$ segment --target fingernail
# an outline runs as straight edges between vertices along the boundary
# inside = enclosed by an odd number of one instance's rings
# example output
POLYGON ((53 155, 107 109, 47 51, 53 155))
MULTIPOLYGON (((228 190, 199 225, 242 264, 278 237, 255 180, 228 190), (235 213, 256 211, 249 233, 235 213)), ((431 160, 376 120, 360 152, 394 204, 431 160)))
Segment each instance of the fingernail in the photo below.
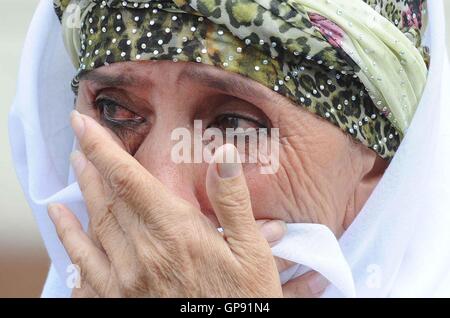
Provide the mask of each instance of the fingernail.
POLYGON ((287 227, 285 222, 280 220, 273 220, 265 222, 261 225, 260 230, 263 236, 269 243, 269 244, 273 244, 278 242, 281 241, 285 234, 287 230, 287 227))
POLYGON ((76 136, 80 140, 84 133, 85 127, 84 119, 82 118, 80 113, 77 110, 73 110, 71 114, 71 124, 76 136))
POLYGON ((312 294, 315 296, 320 296, 325 290, 329 284, 329 281, 319 273, 314 273, 312 277, 308 280, 308 284, 312 294))
POLYGON ((242 168, 238 152, 234 145, 226 144, 219 148, 215 156, 217 165, 218 173, 221 178, 231 178, 239 176, 242 172, 242 168))
POLYGON ((82 152, 81 154, 81 152, 77 150, 72 153, 70 158, 71 164, 77 176, 80 176, 86 165, 86 158, 82 152))
POLYGON ((48 205, 48 212, 49 216, 51 219, 53 223, 57 223, 56 222, 59 217, 59 213, 60 209, 58 204, 55 204, 53 203, 48 205))

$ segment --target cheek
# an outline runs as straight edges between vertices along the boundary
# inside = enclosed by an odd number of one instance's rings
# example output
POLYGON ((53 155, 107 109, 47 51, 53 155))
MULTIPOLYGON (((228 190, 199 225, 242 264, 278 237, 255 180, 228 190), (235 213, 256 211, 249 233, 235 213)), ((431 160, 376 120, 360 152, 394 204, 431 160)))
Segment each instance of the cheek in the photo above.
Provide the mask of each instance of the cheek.
POLYGON ((252 202, 252 206, 255 219, 276 219, 283 220, 290 223, 300 222, 296 214, 291 212, 296 210, 295 203, 295 199, 293 195, 292 187, 290 187, 288 179, 284 178, 285 165, 283 162, 283 154, 280 154, 280 166, 276 174, 262 174, 259 166, 248 164, 244 166, 244 171, 252 202))
POLYGON ((329 226, 335 233, 339 232, 340 226, 343 220, 349 196, 351 192, 347 182, 349 178, 348 153, 345 149, 349 146, 345 136, 339 135, 335 139, 327 137, 321 138, 319 134, 305 138, 299 136, 289 137, 284 145, 280 146, 280 167, 276 175, 260 175, 258 168, 246 169, 246 179, 251 193, 255 219, 281 219, 291 223, 320 223, 329 226))
POLYGON ((256 220, 265 219, 274 219, 283 220, 287 222, 294 222, 290 216, 285 210, 282 203, 282 199, 279 192, 277 190, 277 185, 272 178, 268 177, 257 172, 257 173, 246 174, 247 184, 250 192, 252 203, 253 212, 256 220))

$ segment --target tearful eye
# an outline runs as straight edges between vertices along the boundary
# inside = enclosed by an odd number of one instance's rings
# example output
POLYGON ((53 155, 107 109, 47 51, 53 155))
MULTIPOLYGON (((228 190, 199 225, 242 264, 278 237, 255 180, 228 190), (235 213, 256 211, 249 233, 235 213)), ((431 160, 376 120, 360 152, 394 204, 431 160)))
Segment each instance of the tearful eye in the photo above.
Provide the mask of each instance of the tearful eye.
MULTIPOLYGON (((128 105, 128 103, 120 102, 121 98, 116 98, 103 96, 99 96, 94 100, 93 107, 98 113, 100 123, 110 129, 121 141, 126 150, 133 156, 139 148, 148 133, 150 125, 146 117, 140 115, 126 107, 122 104, 128 105)), ((135 105, 130 103, 129 105, 135 105)))
POLYGON ((211 127, 220 129, 224 131, 228 128, 233 129, 244 129, 244 130, 253 128, 254 129, 264 128, 266 126, 256 120, 239 115, 231 114, 226 115, 222 115, 217 118, 210 126, 211 127))
POLYGON ((145 118, 135 113, 120 105, 114 101, 102 98, 96 101, 97 106, 100 110, 102 116, 105 121, 115 124, 124 125, 133 125, 140 124, 145 122, 145 118))

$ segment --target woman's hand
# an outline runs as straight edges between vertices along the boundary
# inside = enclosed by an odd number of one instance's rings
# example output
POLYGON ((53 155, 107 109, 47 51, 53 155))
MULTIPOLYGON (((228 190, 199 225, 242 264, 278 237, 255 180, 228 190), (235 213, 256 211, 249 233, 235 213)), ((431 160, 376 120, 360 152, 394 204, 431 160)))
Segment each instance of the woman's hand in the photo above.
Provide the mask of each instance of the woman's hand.
MULTIPOLYGON (((61 240, 73 263, 80 267, 82 280, 100 297, 144 296, 155 297, 283 297, 277 268, 268 243, 260 233, 252 213, 249 195, 240 163, 211 164, 207 177, 208 196, 223 230, 223 236, 216 228, 197 208, 172 194, 131 156, 119 147, 109 134, 92 119, 74 112, 72 123, 84 155, 80 152, 76 154, 73 161, 80 187, 86 202, 94 232, 101 246, 97 246, 82 229, 81 225, 71 212, 58 204, 49 210, 61 240)), ((216 151, 215 158, 219 158, 225 152, 230 153, 234 159, 237 152, 233 146, 227 145, 216 151)))
MULTIPOLYGON (((79 222, 68 209, 60 205, 52 205, 49 212, 61 240, 73 263, 81 268, 82 288, 74 290, 74 296, 127 297, 164 297, 168 296, 187 297, 281 297, 282 293, 277 269, 268 244, 262 233, 273 243, 284 236, 282 222, 254 222, 247 186, 239 163, 210 164, 207 176, 208 195, 217 217, 224 230, 223 236, 200 211, 185 201, 174 196, 130 155, 120 148, 107 132, 91 118, 74 112, 72 123, 82 149, 86 156, 79 152, 74 155, 72 160, 90 217, 90 237, 83 231, 79 222)), ((290 282, 284 288, 285 296, 314 296, 315 272, 296 279, 302 284, 290 282)), ((217 150, 214 159, 222 158, 224 152, 229 152, 233 159, 236 152, 234 146, 227 145, 217 150)), ((278 260, 279 270, 284 269, 291 264, 278 260)))

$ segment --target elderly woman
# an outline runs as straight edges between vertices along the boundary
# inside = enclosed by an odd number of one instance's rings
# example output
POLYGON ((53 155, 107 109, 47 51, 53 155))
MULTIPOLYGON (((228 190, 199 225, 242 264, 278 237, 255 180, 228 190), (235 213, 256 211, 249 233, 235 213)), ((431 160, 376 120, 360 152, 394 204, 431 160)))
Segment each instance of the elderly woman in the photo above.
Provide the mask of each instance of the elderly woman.
MULTIPOLYGON (((425 1, 319 0, 257 1, 243 0, 104 1, 96 0, 54 0, 61 28, 50 15, 49 3, 42 4, 33 25, 47 38, 37 44, 34 38, 28 48, 42 58, 36 72, 46 81, 41 95, 29 88, 40 101, 27 116, 16 106, 11 117, 11 128, 25 131, 12 141, 18 172, 41 227, 53 263, 44 296, 68 296, 83 297, 193 297, 268 297, 449 295, 450 253, 437 247, 435 242, 450 242, 445 226, 450 226, 448 196, 434 197, 447 191, 433 179, 448 152, 448 146, 439 153, 420 141, 424 131, 430 130, 429 143, 444 135, 428 126, 429 121, 416 119, 423 93, 430 98, 422 108, 436 106, 434 112, 444 116, 439 78, 446 72, 445 50, 441 39, 432 35, 431 63, 439 69, 428 72, 429 50, 424 41, 428 11, 425 1), (248 152, 262 143, 251 140, 239 149, 228 143, 213 148, 211 160, 192 163, 174 160, 173 132, 182 128, 193 134, 210 130, 227 135, 230 130, 252 130, 270 139, 270 151, 277 149, 277 155, 246 162, 248 152), (71 97, 66 80, 70 75, 75 96, 75 109, 70 116, 76 144, 67 129, 71 97), (71 262, 81 273, 81 280, 70 286, 71 262), (68 54, 77 69, 75 75, 61 49, 61 31, 68 54), (48 210, 62 246, 42 209, 50 202, 48 210), (271 173, 260 173, 267 162, 277 161, 271 173), (412 195, 414 187, 431 191, 434 195, 412 195), (71 157, 73 171, 68 172, 67 153, 76 148, 71 157), (419 212, 431 213, 421 225, 419 212), (432 159, 425 162, 423 153, 429 151, 432 159), (416 180, 411 168, 417 165, 416 180), (411 130, 413 118, 419 122, 411 130), (201 129, 193 123, 201 120, 201 129)), ((441 23, 439 0, 434 2, 435 25, 441 23)), ((222 140, 203 134, 202 146, 222 140)), ((444 180, 449 181, 448 171, 442 171, 444 180)))

